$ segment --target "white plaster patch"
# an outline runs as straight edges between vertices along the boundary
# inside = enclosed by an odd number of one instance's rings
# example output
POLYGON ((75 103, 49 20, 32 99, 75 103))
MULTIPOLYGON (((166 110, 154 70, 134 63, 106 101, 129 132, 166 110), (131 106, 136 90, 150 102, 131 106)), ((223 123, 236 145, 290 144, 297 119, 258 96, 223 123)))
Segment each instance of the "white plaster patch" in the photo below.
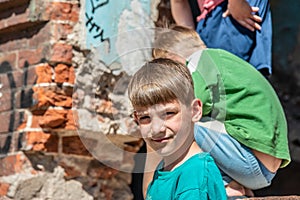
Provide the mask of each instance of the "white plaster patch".
POLYGON ((127 74, 131 75, 141 66, 148 60, 151 58, 151 46, 154 36, 154 29, 153 31, 154 24, 150 16, 145 15, 145 12, 141 4, 138 0, 133 0, 130 6, 132 10, 124 10, 121 15, 118 26, 118 33, 116 43, 116 47, 123 69, 127 74))

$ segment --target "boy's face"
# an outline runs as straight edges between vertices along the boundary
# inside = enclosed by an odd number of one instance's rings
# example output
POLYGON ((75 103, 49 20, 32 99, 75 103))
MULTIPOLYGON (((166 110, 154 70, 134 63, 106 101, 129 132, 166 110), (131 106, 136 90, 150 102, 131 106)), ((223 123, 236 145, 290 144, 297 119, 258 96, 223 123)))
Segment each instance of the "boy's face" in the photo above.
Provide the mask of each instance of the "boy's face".
POLYGON ((146 142, 153 150, 157 151, 160 155, 165 157, 175 153, 176 151, 180 153, 179 149, 189 146, 194 137, 193 134, 193 113, 192 108, 181 104, 177 101, 172 101, 174 102, 163 104, 158 104, 148 107, 140 107, 136 108, 135 117, 139 125, 142 136, 146 142))

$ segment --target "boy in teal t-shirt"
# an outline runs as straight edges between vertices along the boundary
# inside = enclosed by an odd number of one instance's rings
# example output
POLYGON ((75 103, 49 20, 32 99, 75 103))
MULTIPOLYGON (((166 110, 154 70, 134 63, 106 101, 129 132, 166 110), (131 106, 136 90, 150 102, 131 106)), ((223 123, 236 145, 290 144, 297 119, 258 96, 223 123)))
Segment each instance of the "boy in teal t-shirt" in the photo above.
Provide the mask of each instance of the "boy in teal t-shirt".
POLYGON ((201 148, 196 143, 194 137, 194 123, 200 120, 202 112, 202 104, 200 100, 195 98, 191 74, 184 64, 169 59, 161 58, 146 63, 144 66, 133 75, 128 87, 128 95, 133 108, 133 116, 139 127, 141 135, 149 146, 163 158, 155 172, 152 180, 148 188, 146 198, 148 200, 175 199, 180 200, 191 199, 195 200, 216 199, 224 200, 227 199, 225 190, 220 172, 211 156, 207 153, 202 152, 201 148))
POLYGON ((192 157, 180 166, 177 168, 171 171, 156 170, 154 174, 153 179, 148 188, 146 200, 151 200, 172 199, 185 200, 192 199, 190 200, 220 199, 227 199, 222 181, 219 170, 211 156, 207 153, 202 153, 192 157))
POLYGON ((192 75, 194 82, 195 95, 203 102, 203 115, 201 120, 195 125, 195 138, 197 143, 205 152, 209 152, 216 162, 221 172, 228 196, 237 196, 242 195, 253 196, 252 190, 263 188, 269 186, 278 169, 286 166, 290 161, 287 136, 287 124, 284 112, 275 91, 270 84, 252 65, 232 54, 224 50, 218 49, 207 49, 195 31, 184 27, 176 26, 168 30, 163 30, 156 40, 154 44, 153 54, 154 58, 164 57, 179 61, 186 64, 192 75))

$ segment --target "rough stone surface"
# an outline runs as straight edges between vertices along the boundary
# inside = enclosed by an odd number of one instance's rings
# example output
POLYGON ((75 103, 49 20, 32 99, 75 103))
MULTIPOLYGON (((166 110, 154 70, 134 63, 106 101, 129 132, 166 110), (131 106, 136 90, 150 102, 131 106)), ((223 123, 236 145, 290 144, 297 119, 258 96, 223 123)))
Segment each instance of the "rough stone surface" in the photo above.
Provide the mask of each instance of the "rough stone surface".
POLYGON ((36 175, 28 176, 30 177, 22 176, 8 177, 5 179, 10 179, 11 183, 8 194, 8 197, 15 199, 31 200, 36 199, 36 200, 51 199, 59 200, 60 199, 70 200, 79 199, 83 199, 92 200, 93 198, 82 189, 82 184, 77 181, 73 180, 67 181, 64 178, 64 170, 60 167, 55 168, 53 173, 49 173, 41 172, 36 175))

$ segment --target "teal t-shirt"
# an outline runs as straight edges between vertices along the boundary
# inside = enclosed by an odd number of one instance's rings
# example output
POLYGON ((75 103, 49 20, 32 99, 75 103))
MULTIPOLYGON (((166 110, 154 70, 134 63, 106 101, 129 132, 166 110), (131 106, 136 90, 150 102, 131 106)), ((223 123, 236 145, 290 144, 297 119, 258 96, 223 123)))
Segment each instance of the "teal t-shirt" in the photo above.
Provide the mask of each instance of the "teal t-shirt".
POLYGON ((190 158, 180 166, 171 171, 156 170, 154 174, 152 182, 149 184, 147 192, 146 200, 190 200, 202 200, 209 199, 220 200, 227 199, 225 189, 220 172, 215 163, 212 157, 207 153, 200 153, 195 155, 190 158))
POLYGON ((276 93, 268 81, 252 66, 245 61, 234 55, 224 50, 218 49, 206 49, 194 53, 188 60, 188 67, 192 74, 196 97, 200 99, 203 103, 203 116, 209 116, 220 121, 224 122, 227 133, 244 145, 283 160, 281 167, 286 166, 290 161, 290 156, 288 147, 287 128, 287 123, 283 109, 276 93))

